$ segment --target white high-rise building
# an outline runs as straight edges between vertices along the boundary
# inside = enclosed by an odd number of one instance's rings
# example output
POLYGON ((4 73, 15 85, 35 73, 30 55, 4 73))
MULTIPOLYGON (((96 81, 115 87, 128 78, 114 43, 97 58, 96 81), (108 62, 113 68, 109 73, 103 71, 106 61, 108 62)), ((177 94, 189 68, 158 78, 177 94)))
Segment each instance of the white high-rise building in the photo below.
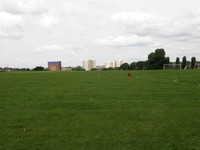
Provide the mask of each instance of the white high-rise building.
POLYGON ((119 67, 126 62, 122 61, 124 60, 118 60, 120 61, 115 61, 115 68, 119 67))
POLYGON ((83 69, 85 69, 87 71, 92 70, 90 69, 96 68, 96 61, 94 60, 84 60, 83 63, 83 69))
POLYGON ((114 64, 115 66, 114 62, 110 61, 112 62, 106 62, 105 67, 107 68, 111 68, 109 67, 114 68, 114 64))
POLYGON ((115 68, 119 67, 125 62, 122 60, 118 60, 120 61, 114 61, 106 62, 106 65, 105 63, 106 68, 111 68, 109 67, 115 68))

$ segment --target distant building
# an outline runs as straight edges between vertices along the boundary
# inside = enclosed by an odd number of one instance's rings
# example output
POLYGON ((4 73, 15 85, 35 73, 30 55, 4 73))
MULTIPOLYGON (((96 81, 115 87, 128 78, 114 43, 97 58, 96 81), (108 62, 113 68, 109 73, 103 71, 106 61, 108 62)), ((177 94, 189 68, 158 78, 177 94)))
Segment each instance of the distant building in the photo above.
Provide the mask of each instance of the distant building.
POLYGON ((196 62, 195 67, 196 69, 200 69, 200 62, 196 62))
POLYGON ((72 67, 62 67, 62 71, 72 71, 72 67))
POLYGON ((92 70, 90 69, 96 68, 96 61, 94 60, 84 60, 83 63, 83 69, 85 69, 87 71, 92 70))
POLYGON ((114 61, 106 62, 105 66, 107 67, 105 68, 111 68, 109 67, 113 68, 117 68, 121 66, 124 62, 123 60, 118 60, 120 61, 114 61))
POLYGON ((114 64, 111 60, 111 62, 106 62, 105 66, 107 67, 105 68, 114 68, 114 64))
POLYGON ((121 65, 125 63, 123 60, 118 60, 120 61, 115 61, 115 68, 117 68, 121 66, 121 65))
POLYGON ((48 70, 51 71, 60 71, 62 69, 61 65, 61 61, 52 61, 48 62, 48 70))

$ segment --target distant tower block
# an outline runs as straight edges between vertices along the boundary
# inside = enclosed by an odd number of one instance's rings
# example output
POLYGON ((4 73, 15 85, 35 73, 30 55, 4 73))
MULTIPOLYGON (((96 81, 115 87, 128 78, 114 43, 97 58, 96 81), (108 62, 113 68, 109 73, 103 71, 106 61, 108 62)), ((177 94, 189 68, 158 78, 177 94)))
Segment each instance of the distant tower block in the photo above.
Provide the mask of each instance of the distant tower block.
POLYGON ((90 69, 96 68, 96 61, 94 60, 87 60, 83 61, 83 69, 85 69, 87 71, 92 70, 90 69))
POLYGON ((61 69, 61 61, 51 61, 49 62, 48 63, 48 70, 51 71, 60 71, 61 69))

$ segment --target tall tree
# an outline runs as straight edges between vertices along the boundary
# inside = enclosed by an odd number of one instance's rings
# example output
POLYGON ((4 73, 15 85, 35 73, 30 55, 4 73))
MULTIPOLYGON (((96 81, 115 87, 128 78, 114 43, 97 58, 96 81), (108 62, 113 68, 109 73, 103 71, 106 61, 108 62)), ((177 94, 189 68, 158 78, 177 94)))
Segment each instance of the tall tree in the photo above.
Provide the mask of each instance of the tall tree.
POLYGON ((141 70, 145 69, 145 62, 143 61, 138 61, 136 64, 136 68, 137 70, 141 70))
POLYGON ((33 71, 44 71, 44 67, 40 66, 38 66, 34 68, 33 71))
POLYGON ((194 69, 196 64, 196 57, 192 57, 191 60, 191 68, 194 69))
POLYGON ((122 64, 120 67, 122 70, 129 70, 129 64, 127 63, 122 64))
POLYGON ((169 63, 169 56, 167 59, 165 56, 165 50, 163 49, 156 49, 155 52, 149 54, 148 57, 148 68, 151 69, 161 69, 163 68, 163 64, 168 63, 169 63))
POLYGON ((163 69, 163 64, 164 64, 166 60, 165 56, 165 52, 164 49, 157 49, 155 50, 156 64, 156 68, 154 69, 163 69))
POLYGON ((155 53, 153 52, 149 54, 148 57, 148 68, 151 69, 155 69, 156 60, 155 57, 155 53))
POLYGON ((72 67, 72 71, 82 71, 86 69, 84 69, 80 66, 77 66, 73 68, 72 67))
POLYGON ((187 64, 187 60, 185 55, 182 59, 182 69, 185 69, 187 64))
POLYGON ((133 61, 130 65, 130 70, 135 70, 136 68, 136 63, 134 62, 133 61))
POLYGON ((167 57, 165 59, 165 64, 169 64, 170 63, 170 59, 171 58, 167 57))
POLYGON ((180 60, 178 56, 176 59, 176 64, 180 64, 180 60))

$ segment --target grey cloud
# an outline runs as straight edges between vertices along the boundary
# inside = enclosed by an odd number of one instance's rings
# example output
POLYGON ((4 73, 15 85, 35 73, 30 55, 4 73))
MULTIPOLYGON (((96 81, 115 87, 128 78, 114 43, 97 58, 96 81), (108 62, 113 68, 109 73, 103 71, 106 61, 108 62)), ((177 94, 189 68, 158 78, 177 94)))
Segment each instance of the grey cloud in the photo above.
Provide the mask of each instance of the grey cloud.
POLYGON ((193 14, 188 17, 188 13, 182 16, 167 17, 163 16, 157 16, 153 14, 143 12, 137 13, 139 12, 122 12, 114 14, 111 18, 112 20, 123 24, 126 28, 127 32, 139 35, 146 36, 151 36, 167 38, 173 38, 179 40, 185 40, 191 38, 195 38, 195 35, 198 35, 200 27, 199 25, 200 23, 200 15, 199 13, 195 14, 193 14))

